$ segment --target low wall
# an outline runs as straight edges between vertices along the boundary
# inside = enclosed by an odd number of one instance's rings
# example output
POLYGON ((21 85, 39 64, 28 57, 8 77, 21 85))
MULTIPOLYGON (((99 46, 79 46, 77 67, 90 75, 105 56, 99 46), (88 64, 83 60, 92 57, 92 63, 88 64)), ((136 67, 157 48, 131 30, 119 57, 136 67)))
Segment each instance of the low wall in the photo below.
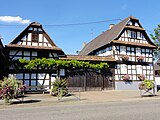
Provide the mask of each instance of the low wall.
POLYGON ((139 90, 138 86, 140 82, 141 81, 133 82, 128 82, 122 81, 119 81, 115 82, 115 90, 139 90))

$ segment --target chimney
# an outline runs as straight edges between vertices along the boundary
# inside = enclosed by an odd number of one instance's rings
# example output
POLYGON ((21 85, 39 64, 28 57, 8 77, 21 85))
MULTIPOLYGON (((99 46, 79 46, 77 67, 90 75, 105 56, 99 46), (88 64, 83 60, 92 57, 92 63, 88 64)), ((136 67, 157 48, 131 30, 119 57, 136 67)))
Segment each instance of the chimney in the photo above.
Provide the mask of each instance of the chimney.
POLYGON ((85 42, 83 42, 82 47, 83 49, 85 47, 87 43, 85 42))
POLYGON ((110 29, 116 24, 110 24, 109 26, 109 30, 110 29))

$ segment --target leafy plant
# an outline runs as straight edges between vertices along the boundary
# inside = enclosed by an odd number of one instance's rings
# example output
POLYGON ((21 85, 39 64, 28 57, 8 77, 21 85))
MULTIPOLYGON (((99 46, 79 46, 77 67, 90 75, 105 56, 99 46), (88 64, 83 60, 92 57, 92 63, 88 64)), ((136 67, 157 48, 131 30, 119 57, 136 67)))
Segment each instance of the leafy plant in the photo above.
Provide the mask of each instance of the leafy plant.
POLYGON ((26 87, 23 85, 21 85, 23 84, 14 77, 12 76, 9 77, 7 78, 8 77, 4 77, 3 81, 1 82, 1 86, 0 84, 2 90, 1 91, 0 98, 5 100, 5 104, 9 103, 9 100, 15 98, 20 94, 22 94, 22 92, 24 92, 26 87))
POLYGON ((60 68, 78 68, 93 69, 108 69, 109 65, 106 63, 93 64, 88 62, 83 61, 71 60, 62 60, 48 59, 44 58, 40 59, 39 58, 31 60, 19 59, 19 62, 27 69, 33 69, 39 66, 43 68, 53 68, 51 67, 60 68))
POLYGON ((146 80, 142 81, 139 85, 139 89, 142 90, 150 90, 154 88, 154 82, 151 80, 146 80))
POLYGON ((154 29, 154 33, 152 34, 150 34, 153 41, 156 46, 157 46, 155 50, 154 48, 154 53, 153 51, 154 55, 154 58, 159 58, 160 53, 159 55, 160 51, 160 23, 157 27, 157 28, 154 29))
POLYGON ((68 92, 66 79, 56 79, 53 83, 53 87, 51 91, 52 93, 52 95, 58 96, 59 94, 59 97, 62 96, 66 95, 68 92))

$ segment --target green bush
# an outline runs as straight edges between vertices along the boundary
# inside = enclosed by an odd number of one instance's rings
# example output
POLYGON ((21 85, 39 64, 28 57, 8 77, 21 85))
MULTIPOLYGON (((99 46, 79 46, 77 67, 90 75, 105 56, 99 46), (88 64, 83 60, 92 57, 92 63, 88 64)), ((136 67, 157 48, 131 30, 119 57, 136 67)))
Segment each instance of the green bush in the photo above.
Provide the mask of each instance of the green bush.
POLYGON ((142 90, 150 90, 154 88, 154 82, 151 80, 146 80, 142 81, 139 85, 139 89, 142 90))
POLYGON ((11 76, 10 77, 6 78, 8 77, 4 77, 4 78, 0 84, 2 91, 1 96, 0 94, 0 98, 3 98, 5 101, 5 103, 9 103, 9 100, 17 97, 18 95, 22 94, 23 91, 24 93, 25 87, 26 86, 22 85, 22 82, 18 81, 15 77, 11 76))
POLYGON ((65 96, 68 92, 67 86, 66 79, 56 79, 53 83, 53 87, 51 91, 52 93, 52 95, 56 96, 60 95, 58 96, 65 96))

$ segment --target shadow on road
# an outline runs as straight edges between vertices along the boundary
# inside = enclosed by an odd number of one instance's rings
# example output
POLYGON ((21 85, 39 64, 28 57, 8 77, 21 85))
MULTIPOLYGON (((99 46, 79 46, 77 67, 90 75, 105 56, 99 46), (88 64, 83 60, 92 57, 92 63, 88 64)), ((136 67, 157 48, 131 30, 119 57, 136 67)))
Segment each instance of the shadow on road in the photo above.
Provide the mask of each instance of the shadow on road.
POLYGON ((17 104, 21 104, 24 103, 22 104, 34 103, 41 102, 41 100, 26 100, 24 101, 13 101, 12 100, 11 105, 17 104))

